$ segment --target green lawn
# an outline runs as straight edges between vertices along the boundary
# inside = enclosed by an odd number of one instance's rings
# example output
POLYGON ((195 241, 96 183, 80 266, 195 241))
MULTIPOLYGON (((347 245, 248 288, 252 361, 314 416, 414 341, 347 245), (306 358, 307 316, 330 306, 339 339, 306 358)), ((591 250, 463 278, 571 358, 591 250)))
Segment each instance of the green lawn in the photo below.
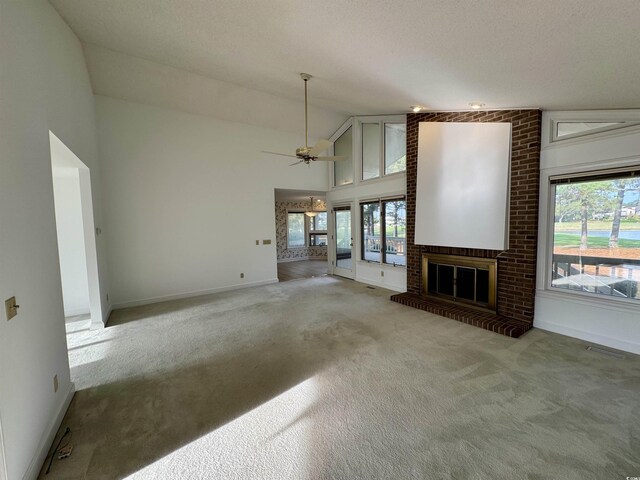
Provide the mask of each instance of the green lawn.
MULTIPOLYGON (((580 246, 580 235, 567 234, 563 233, 555 233, 554 238, 554 246, 580 246)), ((602 237, 588 236, 588 246, 596 248, 607 248, 609 239, 606 237, 602 237)), ((626 248, 640 248, 640 240, 619 239, 619 247, 626 248)))

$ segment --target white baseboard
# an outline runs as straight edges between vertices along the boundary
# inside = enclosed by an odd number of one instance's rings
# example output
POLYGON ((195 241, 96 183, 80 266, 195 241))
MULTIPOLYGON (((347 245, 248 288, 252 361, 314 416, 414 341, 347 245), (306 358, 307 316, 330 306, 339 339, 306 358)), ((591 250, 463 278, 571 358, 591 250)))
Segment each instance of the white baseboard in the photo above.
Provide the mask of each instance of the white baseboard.
POLYGON ((407 290, 396 285, 386 284, 372 280, 358 277, 354 280, 360 283, 366 284, 382 288, 396 292, 403 292, 407 290))
POLYGON ((75 385, 71 381, 65 399, 56 415, 52 417, 50 422, 43 434, 39 445, 29 467, 23 477, 23 480, 36 480, 41 469, 46 459, 50 449, 54 441, 59 428, 69 407, 75 391, 75 385))
POLYGON ((265 280, 232 285, 210 289, 162 296, 155 297, 118 303, 113 303, 112 310, 126 308, 137 306, 141 306, 156 303, 193 297, 229 291, 278 283, 278 279, 275 278, 265 280))
POLYGON ((587 332, 551 322, 538 320, 534 320, 534 327, 540 329, 580 339, 585 341, 594 343, 619 350, 636 354, 640 354, 640 345, 617 339, 587 332))

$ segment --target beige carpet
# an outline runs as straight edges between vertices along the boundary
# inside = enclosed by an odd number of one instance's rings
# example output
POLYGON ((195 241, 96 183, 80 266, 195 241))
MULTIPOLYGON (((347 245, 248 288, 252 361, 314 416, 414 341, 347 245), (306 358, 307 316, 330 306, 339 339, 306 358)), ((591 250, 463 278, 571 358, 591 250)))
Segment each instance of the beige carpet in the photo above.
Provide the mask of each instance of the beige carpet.
POLYGON ((78 391, 62 426, 72 427, 74 451, 70 458, 55 462, 47 479, 463 479, 619 479, 640 474, 640 358, 629 354, 622 360, 587 351, 585 342, 534 330, 515 340, 388 301, 391 292, 332 277, 321 277, 114 312, 109 328, 99 331, 80 330, 68 334, 73 377, 78 391))

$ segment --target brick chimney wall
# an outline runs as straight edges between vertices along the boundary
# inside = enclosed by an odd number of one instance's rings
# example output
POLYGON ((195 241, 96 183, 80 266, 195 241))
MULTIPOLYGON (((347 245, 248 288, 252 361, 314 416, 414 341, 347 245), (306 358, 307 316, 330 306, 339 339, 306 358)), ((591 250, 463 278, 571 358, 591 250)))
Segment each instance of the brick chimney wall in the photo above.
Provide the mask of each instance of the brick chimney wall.
POLYGON ((421 257, 423 253, 432 253, 487 258, 498 258, 498 272, 497 313, 502 316, 531 323, 533 323, 536 267, 541 123, 541 112, 537 110, 501 110, 503 111, 422 113, 407 115, 407 292, 415 294, 421 294, 421 257), (419 122, 510 122, 512 127, 510 209, 509 214, 509 249, 503 252, 491 250, 414 245, 418 142, 419 122))

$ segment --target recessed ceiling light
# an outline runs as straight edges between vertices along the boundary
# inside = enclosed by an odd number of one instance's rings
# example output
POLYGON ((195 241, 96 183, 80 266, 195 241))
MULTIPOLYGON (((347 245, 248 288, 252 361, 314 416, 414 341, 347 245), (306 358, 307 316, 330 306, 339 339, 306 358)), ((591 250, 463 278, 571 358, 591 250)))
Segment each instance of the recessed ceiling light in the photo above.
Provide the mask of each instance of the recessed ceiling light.
POLYGON ((476 110, 480 109, 486 105, 484 103, 476 102, 472 102, 468 104, 472 109, 476 110))
POLYGON ((416 113, 420 112, 420 111, 424 108, 418 105, 413 105, 410 107, 413 112, 416 113))

